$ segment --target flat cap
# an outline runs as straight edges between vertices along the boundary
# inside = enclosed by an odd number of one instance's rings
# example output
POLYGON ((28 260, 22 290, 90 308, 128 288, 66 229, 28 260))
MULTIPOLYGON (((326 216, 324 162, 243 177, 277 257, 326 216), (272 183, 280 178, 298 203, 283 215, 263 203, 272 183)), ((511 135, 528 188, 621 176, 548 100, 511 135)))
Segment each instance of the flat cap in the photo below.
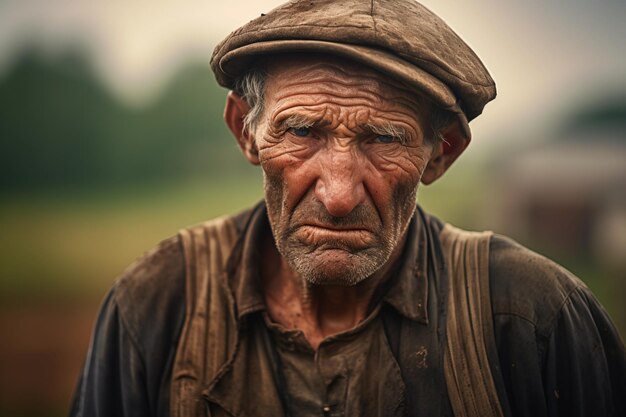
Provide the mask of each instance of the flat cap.
POLYGON ((215 47, 210 63, 219 85, 232 89, 235 81, 262 55, 301 52, 323 53, 341 56, 366 65, 392 77, 423 94, 443 109, 456 113, 466 136, 470 138, 469 121, 481 114, 485 105, 496 96, 495 84, 484 65, 468 45, 440 18, 422 5, 412 0, 294 0, 280 6, 237 29, 215 47))

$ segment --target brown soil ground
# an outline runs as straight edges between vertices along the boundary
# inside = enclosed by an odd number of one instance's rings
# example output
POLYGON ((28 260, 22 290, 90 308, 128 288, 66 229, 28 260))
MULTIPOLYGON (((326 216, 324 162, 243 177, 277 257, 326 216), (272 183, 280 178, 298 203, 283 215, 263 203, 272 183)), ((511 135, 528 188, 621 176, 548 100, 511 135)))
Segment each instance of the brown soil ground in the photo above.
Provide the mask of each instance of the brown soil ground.
POLYGON ((43 304, 0 307, 0 415, 27 416, 53 416, 66 414, 69 406, 88 346, 91 330, 97 311, 97 303, 82 303, 74 305, 43 304))

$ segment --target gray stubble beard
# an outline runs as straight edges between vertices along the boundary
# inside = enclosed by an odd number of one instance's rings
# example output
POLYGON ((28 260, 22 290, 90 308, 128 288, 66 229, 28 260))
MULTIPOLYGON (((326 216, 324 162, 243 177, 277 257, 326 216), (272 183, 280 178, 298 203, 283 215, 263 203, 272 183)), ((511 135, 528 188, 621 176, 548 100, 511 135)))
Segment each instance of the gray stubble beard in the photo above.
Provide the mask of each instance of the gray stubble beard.
MULTIPOLYGON (((336 250, 343 250, 347 255, 333 261, 332 257, 319 261, 318 251, 323 249, 311 246, 299 241, 294 235, 295 231, 276 218, 279 211, 286 212, 282 207, 274 207, 274 202, 278 202, 282 205, 283 198, 281 186, 276 184, 265 175, 266 202, 269 219, 276 246, 279 253, 293 270, 297 272, 305 282, 311 285, 330 285, 353 286, 365 280, 381 268, 389 259, 397 243, 393 233, 386 232, 384 228, 381 234, 377 235, 378 245, 365 249, 354 251, 341 241, 325 243, 336 250), (335 265, 327 265, 332 262, 343 263, 342 268, 335 265)), ((406 224, 404 230, 395 232, 402 235, 406 228, 406 224)))
POLYGON ((286 244, 277 244, 279 252, 287 261, 290 266, 310 285, 329 285, 354 286, 374 274, 390 257, 392 251, 387 244, 382 248, 370 248, 353 253, 346 248, 337 248, 333 245, 334 250, 341 250, 345 254, 341 256, 326 255, 326 259, 320 260, 316 253, 325 249, 316 248, 310 249, 299 242, 293 243, 294 238, 286 237, 286 244), (335 264, 340 262, 340 266, 335 264))

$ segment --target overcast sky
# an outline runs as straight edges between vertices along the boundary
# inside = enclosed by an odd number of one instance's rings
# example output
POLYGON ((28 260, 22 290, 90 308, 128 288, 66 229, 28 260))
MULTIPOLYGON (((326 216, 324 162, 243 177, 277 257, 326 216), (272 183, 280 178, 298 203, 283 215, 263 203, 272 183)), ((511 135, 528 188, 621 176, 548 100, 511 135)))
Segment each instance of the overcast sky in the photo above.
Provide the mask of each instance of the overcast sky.
MULTIPOLYGON (((543 126, 556 114, 582 100, 617 93, 626 94, 626 2, 622 0, 605 1, 559 0, 520 0, 492 1, 424 0, 424 4, 442 17, 479 55, 497 82, 498 97, 472 125, 475 141, 497 141, 503 131, 535 133, 534 126, 543 126)), ((11 59, 27 39, 40 45, 53 55, 69 44, 85 44, 92 52, 97 68, 107 83, 121 99, 134 103, 149 100, 185 59, 193 56, 207 61, 214 45, 233 29, 280 3, 268 0, 252 1, 238 0, 224 1, 94 0, 0 0, 0 72, 10 64, 11 59)))

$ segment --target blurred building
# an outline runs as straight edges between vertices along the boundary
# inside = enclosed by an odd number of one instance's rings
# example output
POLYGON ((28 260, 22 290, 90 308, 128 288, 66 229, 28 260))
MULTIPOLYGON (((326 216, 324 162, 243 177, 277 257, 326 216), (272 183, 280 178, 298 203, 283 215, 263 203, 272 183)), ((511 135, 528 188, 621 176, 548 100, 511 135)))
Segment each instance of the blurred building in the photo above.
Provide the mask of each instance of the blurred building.
POLYGON ((549 249, 551 253, 569 258, 580 257, 621 268, 626 266, 626 105, 607 103, 575 113, 564 127, 551 139, 501 157, 497 164, 495 222, 496 228, 525 242, 533 242, 542 249, 549 249))

